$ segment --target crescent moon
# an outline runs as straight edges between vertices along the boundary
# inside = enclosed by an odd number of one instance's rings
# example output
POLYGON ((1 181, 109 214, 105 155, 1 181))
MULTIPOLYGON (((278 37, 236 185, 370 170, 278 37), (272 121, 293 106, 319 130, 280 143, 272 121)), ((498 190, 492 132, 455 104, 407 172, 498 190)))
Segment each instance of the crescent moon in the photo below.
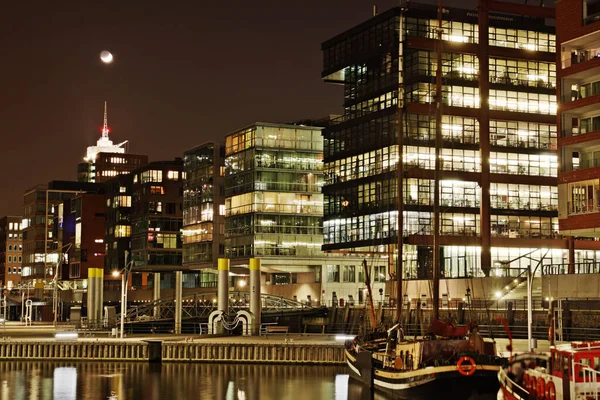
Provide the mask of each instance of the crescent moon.
POLYGON ((102 51, 104 52, 101 52, 100 57, 101 61, 106 64, 110 64, 113 60, 113 56, 110 52, 106 51, 102 51))

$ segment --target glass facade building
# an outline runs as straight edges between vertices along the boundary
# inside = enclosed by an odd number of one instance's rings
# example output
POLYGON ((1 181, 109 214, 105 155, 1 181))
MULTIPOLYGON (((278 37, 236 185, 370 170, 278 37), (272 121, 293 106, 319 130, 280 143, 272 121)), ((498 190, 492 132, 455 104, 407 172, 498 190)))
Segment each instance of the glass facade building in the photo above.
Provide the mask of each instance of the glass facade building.
MULTIPOLYGON (((524 255, 537 249, 547 249, 542 265, 565 264, 574 259, 589 257, 600 259, 593 246, 559 236, 557 178, 558 174, 556 113, 557 109, 556 94, 557 81, 554 28, 540 18, 492 13, 487 17, 468 10, 445 8, 442 26, 442 41, 437 40, 438 21, 436 7, 411 2, 383 13, 323 43, 323 79, 344 86, 343 114, 324 130, 324 250, 394 254, 398 243, 398 176, 402 174, 403 222, 403 279, 422 279, 431 277, 433 259, 432 248, 436 117, 435 108, 438 41, 442 55, 440 182, 440 271, 444 278, 463 278, 493 276, 515 276, 533 262, 524 255)), ((391 267, 387 279, 394 279, 391 267)))
POLYGON ((357 295, 361 259, 335 254, 325 254, 321 248, 323 241, 323 195, 321 191, 324 183, 322 128, 302 125, 257 123, 226 136, 225 147, 225 256, 231 259, 232 268, 247 268, 249 258, 260 258, 266 286, 271 285, 270 292, 305 300, 309 296, 313 299, 330 299, 334 290, 338 296, 357 295), (296 284, 296 290, 286 290, 286 285, 296 284))
POLYGON ((184 169, 186 176, 184 183, 183 202, 183 264, 192 268, 217 268, 217 261, 219 257, 224 257, 224 224, 225 206, 223 182, 224 168, 224 145, 212 142, 201 145, 189 150, 184 153, 184 169))

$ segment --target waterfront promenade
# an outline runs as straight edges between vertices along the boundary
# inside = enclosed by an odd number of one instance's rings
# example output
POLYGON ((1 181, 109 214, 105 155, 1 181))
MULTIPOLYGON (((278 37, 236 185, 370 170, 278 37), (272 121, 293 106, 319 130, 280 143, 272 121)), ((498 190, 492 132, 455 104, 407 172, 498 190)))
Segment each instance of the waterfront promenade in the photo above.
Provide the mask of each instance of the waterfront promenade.
MULTIPOLYGON (((0 360, 59 360, 88 361, 99 360, 151 362, 217 362, 277 364, 318 364, 335 365, 344 363, 343 349, 344 337, 330 334, 271 334, 267 336, 226 336, 157 334, 129 335, 123 339, 112 337, 108 331, 80 331, 77 338, 65 339, 56 339, 54 335, 58 332, 75 332, 74 326, 60 325, 56 328, 51 325, 41 325, 25 326, 17 322, 6 324, 0 332, 0 360)), ((527 340, 517 338, 513 343, 514 353, 527 352, 527 340)), ((500 354, 508 356, 506 349, 508 339, 496 339, 497 350, 500 354)), ((548 352, 549 348, 549 341, 538 341, 537 351, 548 352)))

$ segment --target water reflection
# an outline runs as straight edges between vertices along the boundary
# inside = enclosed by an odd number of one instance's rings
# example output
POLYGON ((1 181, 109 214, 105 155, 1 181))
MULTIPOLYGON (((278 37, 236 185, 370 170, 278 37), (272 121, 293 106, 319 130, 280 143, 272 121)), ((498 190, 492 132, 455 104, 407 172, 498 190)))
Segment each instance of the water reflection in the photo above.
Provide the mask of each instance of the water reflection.
POLYGON ((0 367, 0 399, 22 400, 29 399, 108 399, 112 400, 141 399, 145 400, 212 399, 242 400, 307 398, 311 400, 324 399, 338 400, 372 398, 362 397, 360 385, 350 385, 345 367, 317 366, 284 366, 212 364, 173 364, 153 365, 138 363, 117 363, 95 362, 82 363, 24 362, 1 362, 0 367))
POLYGON ((390 399, 381 393, 372 394, 368 388, 348 377, 346 367, 316 366, 225 364, 174 364, 152 365, 141 363, 88 362, 84 363, 62 362, 0 362, 0 399, 15 400, 38 399, 42 400, 59 399, 63 400, 84 399, 121 400, 131 399, 154 400, 220 399, 231 400, 295 400, 300 398, 311 400, 327 399, 344 400, 385 400, 390 399))

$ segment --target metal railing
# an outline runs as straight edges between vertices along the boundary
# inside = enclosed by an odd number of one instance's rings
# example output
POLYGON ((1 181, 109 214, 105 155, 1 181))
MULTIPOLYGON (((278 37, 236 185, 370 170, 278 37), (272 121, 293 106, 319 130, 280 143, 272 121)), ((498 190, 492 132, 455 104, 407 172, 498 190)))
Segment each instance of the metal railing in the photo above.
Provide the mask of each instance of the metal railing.
POLYGON ((502 387, 518 399, 525 399, 529 398, 529 392, 524 388, 519 385, 512 379, 508 376, 505 369, 501 368, 498 374, 498 378, 502 387))
MULTIPOLYGON (((593 262, 574 263, 574 274, 595 274, 600 273, 600 262, 591 261, 593 262)), ((555 264, 547 265, 543 267, 543 275, 558 275, 569 274, 569 263, 564 263, 562 264, 555 264)))

